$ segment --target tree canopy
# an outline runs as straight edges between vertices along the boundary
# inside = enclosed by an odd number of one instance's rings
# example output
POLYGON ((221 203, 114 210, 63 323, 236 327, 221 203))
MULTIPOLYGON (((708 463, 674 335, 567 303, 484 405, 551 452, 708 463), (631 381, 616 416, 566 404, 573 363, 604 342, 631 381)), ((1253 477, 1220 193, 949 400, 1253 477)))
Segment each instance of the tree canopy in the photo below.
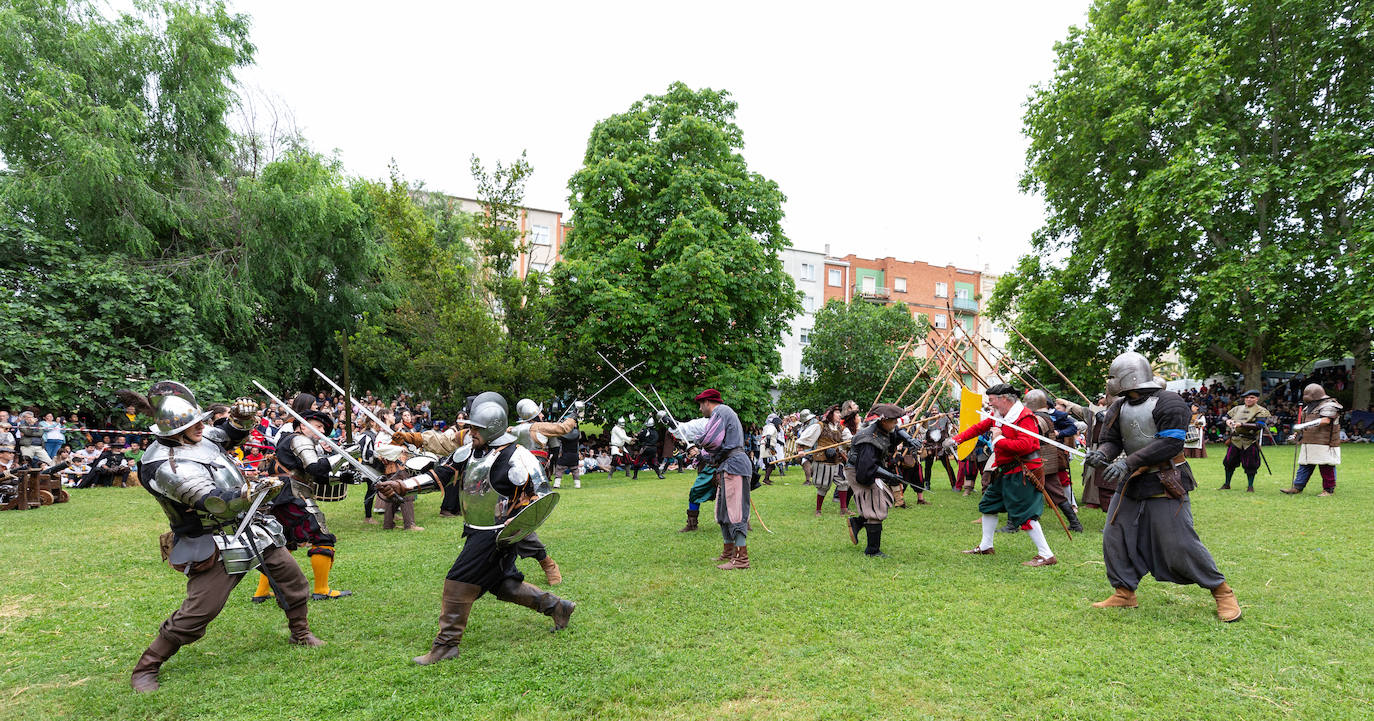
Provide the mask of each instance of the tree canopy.
MULTIPOLYGON (((676 82, 661 96, 647 96, 625 111, 598 122, 591 132, 583 165, 568 182, 575 226, 563 249, 564 260, 553 272, 549 311, 562 388, 581 384, 588 391, 615 377, 596 354, 599 349, 622 368, 646 361, 634 375, 643 390, 652 382, 677 414, 695 415, 691 399, 702 388, 715 386, 748 423, 760 421, 771 404, 767 389, 780 369, 778 345, 788 319, 801 309, 792 278, 783 271, 779 252, 790 245, 781 228, 783 195, 774 182, 750 170, 740 154, 744 135, 734 121, 736 104, 725 91, 691 88, 676 82)), ((608 416, 648 409, 633 390, 618 384, 597 400, 608 416)))
MULTIPOLYGON (((1341 313, 1349 298, 1368 295, 1368 277, 1346 264, 1351 254, 1369 253, 1369 188, 1374 140, 1374 45, 1369 6, 1348 2, 1238 2, 1231 0, 1152 2, 1097 0, 1085 24, 1056 46, 1058 61, 1053 80, 1035 89, 1024 117, 1030 142, 1023 188, 1044 194, 1049 210, 1048 222, 1033 238, 1034 252, 1001 280, 989 307, 1043 348, 1052 348, 1078 384, 1100 389, 1104 362, 1131 346, 1151 356, 1175 345, 1189 364, 1204 373, 1231 369, 1256 386, 1263 366, 1294 367, 1368 337, 1369 312, 1341 313), (1350 291, 1343 296, 1325 292, 1332 287, 1350 291)), ((1031 356, 1017 340, 1012 347, 1031 356)))

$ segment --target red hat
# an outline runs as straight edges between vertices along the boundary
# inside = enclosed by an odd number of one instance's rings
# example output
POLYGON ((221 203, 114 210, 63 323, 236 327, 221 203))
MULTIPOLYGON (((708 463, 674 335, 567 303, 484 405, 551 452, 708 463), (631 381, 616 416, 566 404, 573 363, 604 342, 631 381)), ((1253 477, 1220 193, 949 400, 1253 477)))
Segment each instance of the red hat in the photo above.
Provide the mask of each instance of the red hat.
POLYGON ((694 400, 698 402, 705 401, 710 401, 718 403, 723 403, 722 398, 718 390, 713 388, 709 388, 696 396, 694 400))

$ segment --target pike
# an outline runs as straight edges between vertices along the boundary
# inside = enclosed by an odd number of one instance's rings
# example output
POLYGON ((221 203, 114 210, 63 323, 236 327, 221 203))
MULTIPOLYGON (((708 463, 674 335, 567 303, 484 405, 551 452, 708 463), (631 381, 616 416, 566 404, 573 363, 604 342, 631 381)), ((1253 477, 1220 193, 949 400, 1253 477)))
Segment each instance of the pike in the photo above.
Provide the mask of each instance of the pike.
MULTIPOLYGON (((342 458, 357 470, 362 477, 371 479, 377 477, 376 471, 364 465, 345 451, 331 439, 323 434, 318 434, 318 439, 327 447, 334 452, 340 454, 342 458)), ((293 417, 302 429, 309 427, 309 423, 289 405, 280 400, 257 381, 253 379, 252 383, 261 391, 293 417)))
POLYGON ((908 341, 903 347, 898 356, 884 383, 880 389, 871 406, 876 405, 890 382, 896 370, 900 365, 906 354, 918 334, 914 332, 908 341))
POLYGON ((1091 402, 1084 393, 1057 368, 1053 363, 1049 361, 1041 351, 1033 344, 1013 325, 1008 322, 1008 327, 1023 341, 1027 344, 1038 357, 1043 361, 1067 384, 1084 399, 1085 403, 1091 404, 1091 402))

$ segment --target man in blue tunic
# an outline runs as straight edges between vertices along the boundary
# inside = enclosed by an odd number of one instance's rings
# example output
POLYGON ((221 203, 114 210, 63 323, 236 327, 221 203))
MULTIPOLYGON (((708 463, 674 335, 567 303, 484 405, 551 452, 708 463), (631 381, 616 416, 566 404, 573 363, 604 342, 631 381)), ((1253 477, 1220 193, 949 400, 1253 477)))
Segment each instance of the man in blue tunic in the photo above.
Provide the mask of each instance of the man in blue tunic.
POLYGON ((707 389, 695 397, 702 416, 710 419, 700 441, 702 448, 711 456, 707 464, 716 468, 716 519, 721 528, 724 544, 718 568, 724 570, 746 569, 751 568, 747 551, 747 536, 750 505, 750 482, 752 478, 753 466, 746 449, 743 428, 736 412, 724 403, 718 389, 707 389))

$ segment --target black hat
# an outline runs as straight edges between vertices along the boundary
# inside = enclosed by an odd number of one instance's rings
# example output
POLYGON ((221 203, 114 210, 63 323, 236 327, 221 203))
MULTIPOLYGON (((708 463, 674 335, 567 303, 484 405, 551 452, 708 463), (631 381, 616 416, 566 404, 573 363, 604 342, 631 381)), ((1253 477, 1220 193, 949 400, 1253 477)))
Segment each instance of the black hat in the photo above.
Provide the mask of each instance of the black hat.
POLYGON ((1011 396, 1020 399, 1022 394, 1017 388, 1009 384, 1003 383, 989 387, 985 392, 987 395, 1011 396))
POLYGON ((317 411, 310 410, 301 414, 302 418, 307 422, 314 421, 318 421, 322 423, 324 427, 324 434, 328 435, 332 433, 334 426, 334 420, 330 415, 317 411))
POLYGON ((1256 389, 1250 389, 1243 393, 1241 397, 1246 397, 1251 396, 1260 397, 1261 395, 1260 391, 1256 389))
POLYGON ((897 405, 889 403, 883 403, 877 405, 872 408, 869 414, 871 416, 875 416, 880 420, 887 420, 896 419, 902 417, 905 413, 904 409, 897 405))

